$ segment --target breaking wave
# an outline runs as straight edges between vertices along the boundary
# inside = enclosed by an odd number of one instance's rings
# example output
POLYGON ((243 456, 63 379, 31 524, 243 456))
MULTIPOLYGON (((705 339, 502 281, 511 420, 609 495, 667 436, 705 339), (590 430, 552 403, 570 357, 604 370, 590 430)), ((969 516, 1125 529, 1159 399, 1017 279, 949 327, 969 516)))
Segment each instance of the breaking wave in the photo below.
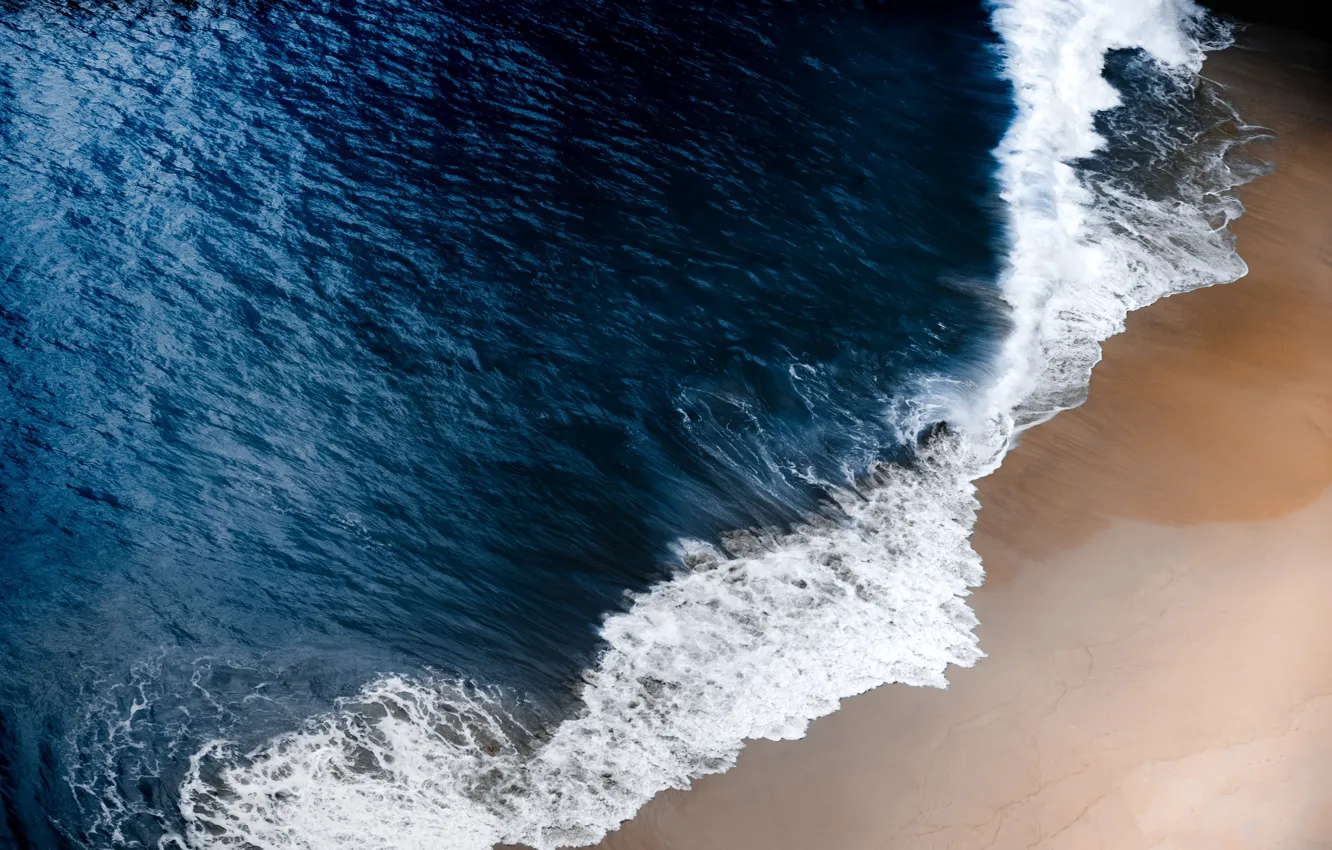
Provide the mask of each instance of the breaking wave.
POLYGON ((180 799, 190 847, 333 848, 442 848, 484 850, 500 842, 546 848, 594 843, 659 792, 731 767, 745 740, 798 738, 812 719, 836 710, 839 700, 889 682, 943 687, 948 664, 969 666, 981 657, 966 596, 984 577, 969 538, 978 507, 973 482, 996 467, 1021 430, 1081 401, 1102 340, 1120 330, 1127 312, 1177 292, 1235 279, 1245 272, 1225 227, 1242 209, 1228 191, 1254 174, 1234 153, 1252 135, 1199 76, 1205 51, 1224 46, 1226 33, 1187 0, 1007 0, 991 7, 1017 109, 998 151, 1000 191, 1007 206, 1008 260, 1001 284, 1013 327, 981 391, 943 393, 900 405, 904 434, 929 433, 913 462, 870 469, 854 488, 834 493, 825 515, 785 532, 736 532, 718 548, 691 540, 678 544, 679 572, 604 621, 600 658, 583 676, 573 713, 553 728, 532 728, 503 697, 451 680, 385 676, 301 729, 247 752, 218 740, 195 754, 180 799))

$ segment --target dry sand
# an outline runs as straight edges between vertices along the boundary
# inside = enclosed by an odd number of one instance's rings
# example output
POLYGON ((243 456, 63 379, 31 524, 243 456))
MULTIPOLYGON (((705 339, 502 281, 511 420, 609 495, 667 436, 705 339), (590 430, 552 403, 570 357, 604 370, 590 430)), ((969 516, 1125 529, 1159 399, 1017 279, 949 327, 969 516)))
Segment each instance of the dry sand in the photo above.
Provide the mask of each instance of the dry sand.
POLYGON ((1207 71, 1232 85, 1246 116, 1278 129, 1277 171, 1243 193, 1248 212, 1235 229, 1252 274, 1237 283, 1171 298, 1130 317, 1127 333, 1108 341, 1086 405, 1036 429, 981 488, 982 512, 975 539, 990 576, 974 599, 986 659, 973 669, 951 671, 948 691, 887 687, 851 700, 797 742, 750 744, 733 772, 700 780, 692 791, 663 794, 602 846, 616 850, 857 850, 861 848, 1260 848, 1266 850, 1332 848, 1332 456, 1332 123, 1332 109, 1310 73, 1292 67, 1289 40, 1279 44, 1283 66, 1266 54, 1230 50, 1207 71))

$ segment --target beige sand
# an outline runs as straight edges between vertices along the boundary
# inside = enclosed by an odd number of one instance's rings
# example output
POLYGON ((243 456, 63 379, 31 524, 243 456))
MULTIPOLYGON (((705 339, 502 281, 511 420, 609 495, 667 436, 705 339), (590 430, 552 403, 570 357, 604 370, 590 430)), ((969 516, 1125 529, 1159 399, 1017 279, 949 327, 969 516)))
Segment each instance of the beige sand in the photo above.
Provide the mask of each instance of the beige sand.
POLYGON ((1231 52, 1208 71, 1234 84, 1247 113, 1280 130, 1276 173, 1245 192, 1249 213, 1236 229, 1252 275, 1239 283, 1171 298, 1131 317, 1127 333, 1110 341, 1086 405, 1030 432, 999 472, 982 483, 982 516, 975 540, 991 576, 974 600, 987 657, 975 669, 951 671, 948 691, 887 687, 854 699, 797 742, 751 744, 731 773, 701 780, 691 792, 663 794, 603 845, 618 850, 857 850, 861 848, 1260 848, 1266 850, 1332 848, 1332 485, 1332 131, 1315 116, 1332 112, 1304 74, 1274 68, 1266 56, 1231 52), (1279 76, 1281 97, 1269 96, 1279 76))

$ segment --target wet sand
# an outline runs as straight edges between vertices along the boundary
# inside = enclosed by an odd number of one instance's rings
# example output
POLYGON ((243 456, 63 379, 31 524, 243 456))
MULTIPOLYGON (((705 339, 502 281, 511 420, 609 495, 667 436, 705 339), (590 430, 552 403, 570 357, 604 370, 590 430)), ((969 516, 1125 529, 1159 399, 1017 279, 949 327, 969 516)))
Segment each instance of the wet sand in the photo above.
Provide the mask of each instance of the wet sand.
POLYGON ((1207 73, 1231 86, 1246 118, 1276 128, 1275 171, 1242 193, 1249 213, 1234 227, 1251 275, 1237 283, 1169 298, 1129 317, 1127 332, 1108 341, 1087 404, 1031 431, 999 471, 981 483, 982 514, 974 540, 989 576, 973 600, 987 657, 974 669, 952 669, 947 691, 889 686, 848 701, 797 742, 753 742, 730 773, 701 779, 691 791, 663 794, 601 845, 612 850, 790 850, 882 848, 1261 848, 1265 850, 1332 848, 1332 246, 1332 102, 1289 39, 1253 33, 1254 51, 1234 49, 1209 62, 1207 73))

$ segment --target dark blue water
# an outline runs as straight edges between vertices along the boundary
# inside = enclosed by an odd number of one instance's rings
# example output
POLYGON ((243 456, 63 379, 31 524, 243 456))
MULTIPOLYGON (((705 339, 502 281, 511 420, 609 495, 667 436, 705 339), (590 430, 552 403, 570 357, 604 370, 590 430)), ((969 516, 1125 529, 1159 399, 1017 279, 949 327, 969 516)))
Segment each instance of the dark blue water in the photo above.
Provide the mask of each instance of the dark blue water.
POLYGON ((673 541, 792 520, 820 507, 823 487, 844 484, 874 461, 909 455, 890 412, 932 374, 965 379, 986 362, 1004 320, 994 292, 999 239, 990 155, 1010 114, 983 11, 970 4, 659 2, 257 2, 245 3, 0 3, 0 562, 0 844, 26 847, 151 846, 172 826, 173 789, 193 748, 220 729, 252 740, 293 725, 379 672, 430 669, 523 694, 537 714, 554 715, 596 650, 599 618, 671 569, 673 541))

